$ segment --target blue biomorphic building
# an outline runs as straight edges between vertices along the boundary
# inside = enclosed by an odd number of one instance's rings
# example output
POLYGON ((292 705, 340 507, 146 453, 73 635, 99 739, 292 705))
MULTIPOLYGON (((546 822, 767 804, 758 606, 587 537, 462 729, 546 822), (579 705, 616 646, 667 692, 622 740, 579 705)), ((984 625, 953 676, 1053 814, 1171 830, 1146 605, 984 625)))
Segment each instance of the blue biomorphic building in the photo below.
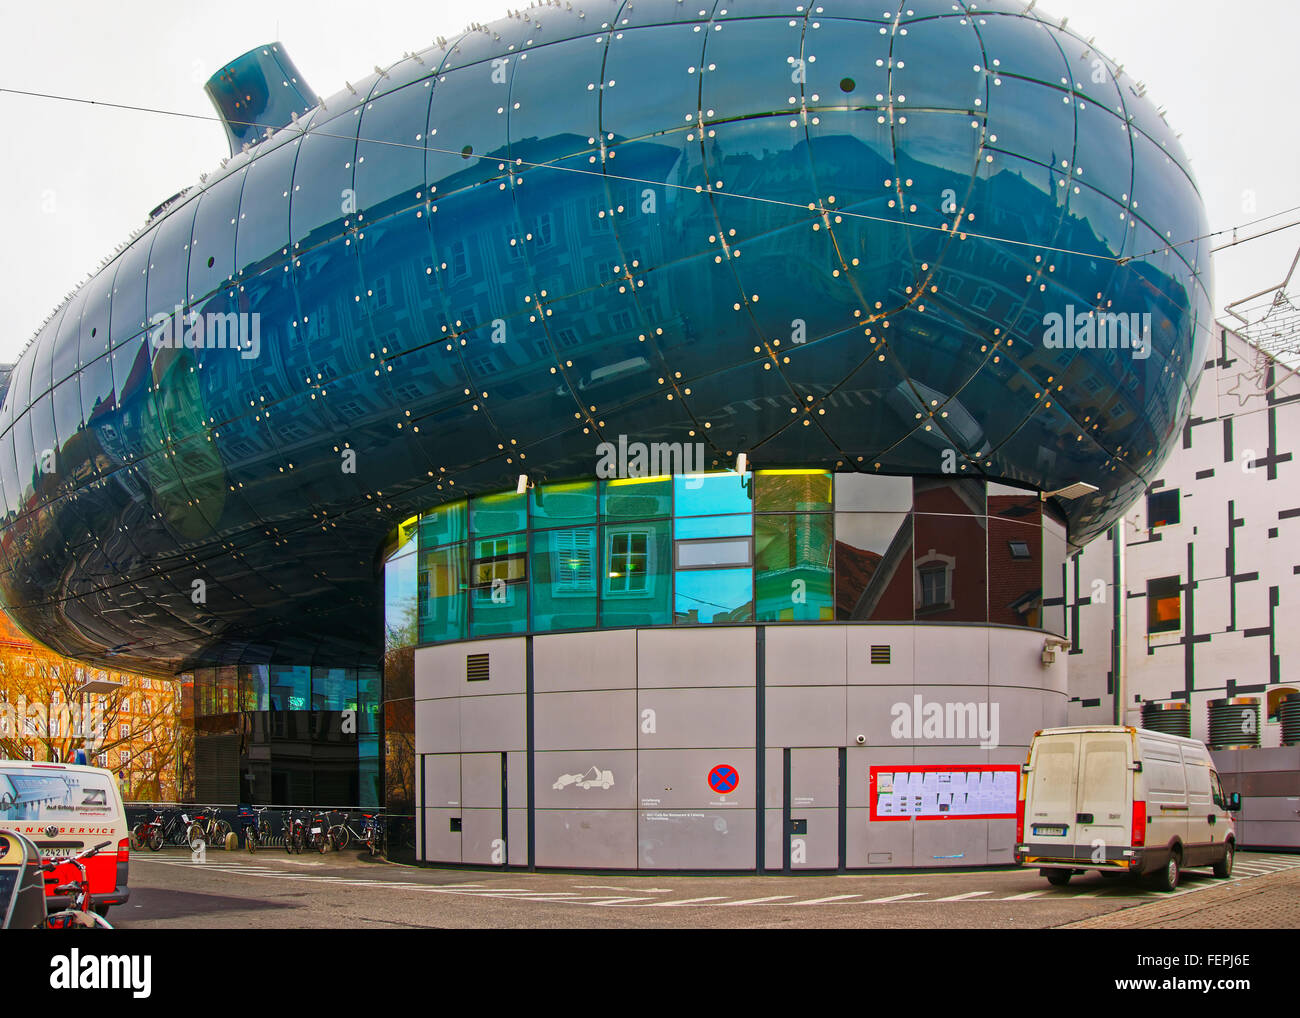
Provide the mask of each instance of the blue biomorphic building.
POLYGON ((278 43, 249 51, 208 82, 232 146, 219 168, 154 211, 146 227, 49 319, 15 367, 0 413, 4 609, 33 637, 72 657, 193 677, 193 794, 202 800, 387 805, 393 854, 427 862, 644 869, 840 869, 1010 862, 1018 767, 1034 730, 1064 721, 1073 592, 1088 587, 1071 556, 1145 490, 1185 423, 1212 322, 1204 208, 1177 137, 1131 77, 1073 30, 1020 3, 577 0, 538 6, 442 41, 319 100, 278 43))

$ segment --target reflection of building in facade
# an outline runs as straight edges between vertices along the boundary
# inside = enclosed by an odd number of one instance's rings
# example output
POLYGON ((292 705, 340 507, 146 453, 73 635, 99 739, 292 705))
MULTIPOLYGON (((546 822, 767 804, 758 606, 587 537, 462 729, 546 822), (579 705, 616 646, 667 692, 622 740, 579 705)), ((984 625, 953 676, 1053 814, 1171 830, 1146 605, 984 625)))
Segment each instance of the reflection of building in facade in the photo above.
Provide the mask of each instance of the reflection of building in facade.
POLYGON ((235 60, 210 85, 233 143, 229 162, 179 197, 54 316, 18 363, 0 414, 3 600, 23 627, 67 653, 195 674, 195 778, 210 796, 333 798, 383 785, 399 850, 429 861, 726 868, 964 863, 1010 858, 1006 818, 935 824, 869 822, 867 765, 1012 763, 1036 728, 1064 718, 1063 665, 1043 665, 1043 640, 1064 630, 1066 550, 1101 533, 1153 477, 1187 413, 1209 322, 1207 243, 1202 207, 1174 134, 1132 82, 1081 38, 1030 11, 914 11, 894 18, 854 3, 835 18, 755 9, 699 14, 664 0, 538 9, 414 55, 319 103, 275 44, 235 60), (913 699, 1002 703, 997 748, 963 730, 932 744, 890 734, 891 706, 913 699), (1043 342, 1045 316, 1066 310, 1151 316, 1146 349, 1053 349, 1043 342), (596 446, 620 441, 703 447, 705 476, 595 478, 596 446), (180 309, 236 326, 256 314, 259 348, 157 347, 150 332, 180 309), (361 717, 382 701, 383 775, 377 729, 343 730, 352 702, 361 717), (703 777, 720 761, 740 770, 740 786, 714 795, 703 777), (1097 491, 1074 501, 1038 497, 1083 479, 1097 491), (334 763, 351 753, 355 777, 336 785, 334 763), (782 825, 808 820, 797 849, 782 825), (743 451, 755 470, 726 474, 743 451))
POLYGON ((174 801, 178 793, 178 775, 183 757, 180 688, 175 681, 86 666, 62 657, 34 644, 0 615, 0 757, 38 761, 75 762, 77 750, 85 751, 87 763, 117 772, 125 798, 174 801), (92 692, 78 692, 88 683, 101 684, 92 692))

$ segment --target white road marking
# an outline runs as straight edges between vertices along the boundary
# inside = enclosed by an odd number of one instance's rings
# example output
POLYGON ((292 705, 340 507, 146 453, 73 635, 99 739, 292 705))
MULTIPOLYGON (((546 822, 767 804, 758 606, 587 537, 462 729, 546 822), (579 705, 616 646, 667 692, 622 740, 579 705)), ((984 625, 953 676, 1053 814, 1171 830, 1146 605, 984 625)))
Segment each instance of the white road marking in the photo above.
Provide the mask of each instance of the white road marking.
POLYGON ((766 897, 740 900, 736 901, 723 901, 718 903, 719 907, 730 906, 738 906, 753 905, 792 898, 794 895, 775 895, 766 897))
POLYGON ((670 907, 720 901, 724 900, 726 896, 708 896, 696 898, 655 902, 651 903, 653 907, 670 907))
POLYGON ((990 894, 993 893, 990 891, 972 891, 961 894, 935 899, 936 902, 949 902, 966 900, 990 894))
POLYGON ((924 896, 927 892, 912 892, 902 894, 874 899, 869 900, 861 903, 889 903, 906 899, 924 896))
POLYGON ((798 905, 815 905, 847 900, 860 897, 860 894, 845 894, 791 903, 798 905))
POLYGON ((1048 890, 1042 889, 1005 897, 997 900, 1007 901, 1026 900, 1041 896, 1047 894, 1048 890))

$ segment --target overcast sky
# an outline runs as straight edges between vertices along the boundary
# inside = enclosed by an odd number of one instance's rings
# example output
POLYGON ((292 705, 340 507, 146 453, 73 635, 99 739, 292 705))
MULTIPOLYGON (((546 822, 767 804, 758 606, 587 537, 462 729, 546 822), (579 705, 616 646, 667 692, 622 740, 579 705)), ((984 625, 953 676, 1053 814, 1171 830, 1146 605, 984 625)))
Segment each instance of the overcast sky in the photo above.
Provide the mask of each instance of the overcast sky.
MULTIPOLYGON (((225 0, 200 4, 183 0, 133 0, 128 4, 65 0, 18 3, 0 0, 0 86, 211 116, 213 112, 201 86, 220 65, 255 46, 279 39, 317 93, 324 96, 442 35, 452 37, 471 21, 492 22, 527 0, 372 0, 225 0)), ((1069 22, 1149 87, 1149 94, 1184 140, 1215 230, 1300 205, 1300 138, 1292 121, 1300 28, 1300 2, 1281 0, 1043 0, 1038 7, 1069 22), (1248 191, 1258 211, 1249 212, 1248 191)), ((229 150, 219 123, 0 93, 0 118, 8 157, 0 161, 0 192, 7 196, 7 226, 0 255, 0 361, 11 362, 44 318, 157 204, 214 167, 229 150)), ((1300 243, 1300 227, 1217 256, 1215 308, 1280 281, 1300 243)), ((1300 219, 1297 212, 1274 221, 1276 225, 1300 219)))

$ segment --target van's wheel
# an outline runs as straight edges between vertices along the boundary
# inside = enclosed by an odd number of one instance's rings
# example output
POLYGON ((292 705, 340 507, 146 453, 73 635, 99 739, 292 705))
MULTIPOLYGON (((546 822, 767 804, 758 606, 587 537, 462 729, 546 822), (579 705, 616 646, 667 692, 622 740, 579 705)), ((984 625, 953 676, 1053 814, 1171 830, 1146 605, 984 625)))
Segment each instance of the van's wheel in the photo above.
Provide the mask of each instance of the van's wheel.
POLYGON ((1179 880, 1181 868, 1181 858, 1178 850, 1173 850, 1163 868, 1153 875, 1153 883, 1157 890, 1168 892, 1174 891, 1177 887, 1179 880))
POLYGON ((1045 877, 1052 886, 1065 886, 1069 883, 1073 871, 1060 869, 1046 871, 1045 877))
POLYGON ((1235 845, 1233 841, 1227 841, 1225 848, 1225 853, 1222 861, 1214 864, 1213 868, 1213 872, 1216 877, 1222 879, 1226 879, 1231 876, 1233 869, 1235 850, 1235 845))

